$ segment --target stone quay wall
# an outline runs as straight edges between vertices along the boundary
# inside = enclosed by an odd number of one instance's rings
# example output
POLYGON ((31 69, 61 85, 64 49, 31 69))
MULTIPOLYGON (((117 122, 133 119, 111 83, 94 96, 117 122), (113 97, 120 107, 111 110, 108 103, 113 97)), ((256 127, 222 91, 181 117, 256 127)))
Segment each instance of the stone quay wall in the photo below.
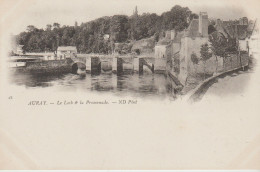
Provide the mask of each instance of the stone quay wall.
POLYGON ((18 69, 25 72, 29 72, 35 74, 56 74, 65 73, 69 73, 72 71, 71 64, 72 66, 72 61, 69 59, 65 59, 63 60, 58 60, 42 61, 38 61, 26 62, 26 66, 24 68, 18 69))

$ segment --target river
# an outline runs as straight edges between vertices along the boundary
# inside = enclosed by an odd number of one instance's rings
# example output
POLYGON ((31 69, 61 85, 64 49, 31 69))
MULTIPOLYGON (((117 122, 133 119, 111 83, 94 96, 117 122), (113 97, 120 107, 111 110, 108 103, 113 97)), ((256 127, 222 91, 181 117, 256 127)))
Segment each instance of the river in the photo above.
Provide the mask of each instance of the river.
POLYGON ((145 74, 141 75, 135 74, 128 74, 120 76, 111 73, 109 74, 104 74, 96 75, 86 74, 86 76, 82 76, 70 73, 61 75, 53 76, 36 76, 29 73, 23 73, 11 72, 9 79, 11 84, 29 89, 37 89, 39 90, 47 88, 55 90, 66 91, 73 91, 78 90, 88 92, 101 92, 110 93, 117 96, 127 96, 147 98, 153 97, 158 98, 166 98, 172 95, 172 84, 166 76, 162 74, 145 74))

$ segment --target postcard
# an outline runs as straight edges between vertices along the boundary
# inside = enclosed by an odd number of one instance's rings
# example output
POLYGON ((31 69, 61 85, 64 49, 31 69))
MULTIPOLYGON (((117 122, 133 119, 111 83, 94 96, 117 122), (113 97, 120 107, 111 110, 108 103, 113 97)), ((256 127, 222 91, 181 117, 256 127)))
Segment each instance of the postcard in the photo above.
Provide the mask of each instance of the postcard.
POLYGON ((259 59, 260 51, 259 22, 260 1, 254 0, 135 0, 0 0, 0 17, 1 21, 0 40, 0 92, 1 96, 0 121, 0 170, 144 170, 217 169, 222 170, 249 169, 260 170, 260 80, 259 59))

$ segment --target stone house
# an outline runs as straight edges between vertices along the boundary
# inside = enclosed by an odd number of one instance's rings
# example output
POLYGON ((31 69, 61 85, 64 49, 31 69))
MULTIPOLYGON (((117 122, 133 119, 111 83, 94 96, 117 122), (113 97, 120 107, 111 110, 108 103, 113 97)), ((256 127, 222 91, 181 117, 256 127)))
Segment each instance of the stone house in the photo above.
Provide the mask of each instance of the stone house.
MULTIPOLYGON (((179 49, 180 67, 180 72, 178 78, 182 84, 185 84, 188 76, 196 70, 193 70, 199 66, 194 66, 192 62, 191 61, 191 55, 194 54, 200 58, 200 50, 202 45, 206 43, 208 43, 208 25, 209 21, 208 20, 208 16, 206 12, 200 12, 199 17, 199 19, 193 19, 190 24, 188 28, 184 30, 184 31, 180 36, 180 41, 178 40, 175 41, 179 43, 179 46, 175 45, 176 48, 179 49)), ((176 51, 178 50, 173 50, 176 51)))
POLYGON ((255 50, 259 49, 259 45, 257 49, 257 47, 258 37, 257 39, 258 33, 258 29, 256 21, 248 25, 245 26, 247 26, 245 30, 246 34, 241 38, 241 37, 242 36, 238 35, 239 51, 244 51, 249 53, 249 55, 252 55, 255 50))
POLYGON ((171 46, 169 45, 156 45, 155 48, 155 58, 166 58, 168 54, 169 56, 171 53, 171 46))
MULTIPOLYGON (((159 41, 155 46, 154 50, 155 54, 155 58, 166 58, 166 57, 171 55, 172 54, 171 50, 172 52, 171 47, 171 36, 167 36, 169 37, 166 36, 165 38, 159 41)), ((170 33, 169 31, 168 33, 170 33)))
POLYGON ((239 51, 243 51, 248 52, 249 48, 248 38, 249 38, 252 32, 254 23, 249 23, 247 17, 242 17, 244 18, 241 18, 237 21, 221 21, 219 18, 216 22, 215 29, 220 33, 227 39, 232 39, 236 40, 236 41, 238 48, 239 51))
POLYGON ((157 44, 155 46, 154 50, 155 54, 155 58, 165 58, 170 56, 174 53, 172 48, 173 48, 173 40, 174 40, 176 35, 176 31, 173 29, 174 30, 169 30, 165 31, 165 37, 163 39, 159 40, 157 44))
POLYGON ((165 38, 168 39, 173 40, 175 36, 176 32, 174 28, 173 30, 169 30, 165 32, 165 38))
POLYGON ((208 43, 208 16, 206 12, 200 12, 199 19, 193 19, 190 24, 188 28, 181 32, 177 32, 174 30, 166 31, 165 39, 158 42, 158 43, 155 47, 155 58, 159 58, 170 57, 167 61, 171 61, 171 66, 176 66, 172 69, 172 73, 176 75, 180 82, 185 85, 187 77, 189 76, 189 74, 195 72, 194 68, 199 66, 194 66, 191 61, 191 54, 196 54, 200 58, 200 49, 202 44, 208 43), (174 63, 178 60, 178 67, 174 63))
MULTIPOLYGON (((197 75, 199 73, 204 73, 204 65, 202 61, 199 61, 199 64, 194 64, 191 60, 191 55, 196 55, 200 60, 201 56, 200 51, 202 45, 206 43, 210 45, 209 39, 209 35, 208 31, 209 23, 208 16, 206 12, 199 12, 199 19, 193 19, 187 29, 181 32, 170 31, 166 31, 164 40, 159 41, 155 48, 155 58, 171 57, 167 60, 167 64, 169 61, 171 68, 171 73, 175 75, 183 85, 185 85, 188 77, 197 75)), ((247 43, 242 42, 248 38, 248 22, 247 18, 243 18, 238 21, 225 21, 217 20, 215 25, 216 33, 222 35, 231 41, 234 41, 238 44, 240 44, 240 49, 244 51, 248 47, 247 43)), ((223 59, 216 57, 213 55, 210 59, 206 61, 206 74, 212 74, 218 70, 223 67, 223 59)))

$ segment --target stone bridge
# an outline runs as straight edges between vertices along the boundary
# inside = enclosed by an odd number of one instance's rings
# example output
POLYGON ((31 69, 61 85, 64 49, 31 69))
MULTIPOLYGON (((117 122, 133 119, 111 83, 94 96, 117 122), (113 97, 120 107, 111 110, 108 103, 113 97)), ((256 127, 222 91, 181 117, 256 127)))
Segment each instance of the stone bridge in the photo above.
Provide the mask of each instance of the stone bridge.
POLYGON ((83 71, 86 69, 86 64, 85 60, 87 60, 83 57, 80 57, 76 58, 71 58, 72 62, 72 70, 71 68, 72 73, 77 74, 79 69, 83 71))
POLYGON ((85 70, 86 70, 87 73, 96 74, 104 73, 112 71, 114 73, 118 74, 118 75, 126 73, 136 73, 143 74, 145 70, 146 71, 153 73, 165 73, 166 67, 166 59, 162 58, 146 57, 140 56, 142 57, 126 56, 119 56, 99 55, 101 56, 95 55, 86 55, 82 57, 79 57, 71 58, 72 62, 72 70, 74 74, 78 69, 85 70))

